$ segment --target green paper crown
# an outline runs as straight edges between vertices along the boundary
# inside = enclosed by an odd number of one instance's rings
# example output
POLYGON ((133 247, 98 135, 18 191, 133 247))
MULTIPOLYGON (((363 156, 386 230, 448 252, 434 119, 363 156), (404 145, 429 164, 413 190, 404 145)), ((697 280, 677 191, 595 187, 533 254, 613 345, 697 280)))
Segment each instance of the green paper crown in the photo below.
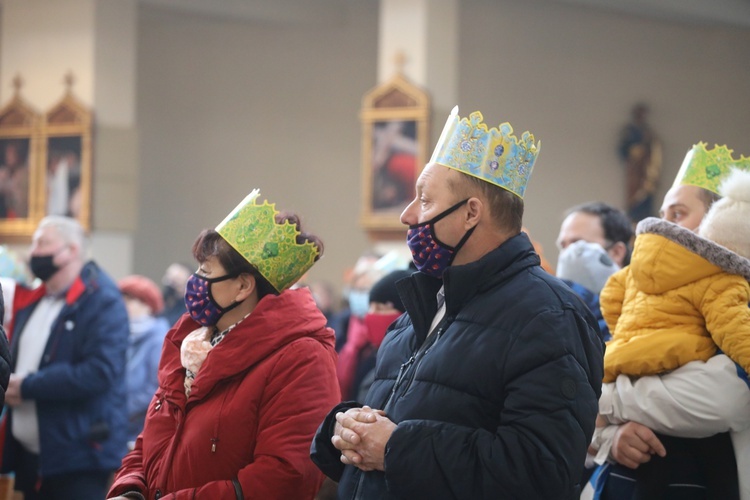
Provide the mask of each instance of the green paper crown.
POLYGON ((540 143, 534 144, 534 136, 527 131, 519 139, 514 136, 512 126, 506 122, 495 128, 489 129, 483 122, 483 115, 478 111, 474 112, 467 118, 459 119, 457 105, 451 112, 430 161, 481 179, 505 189, 523 198, 534 165, 540 149, 540 143))
POLYGON ((750 158, 742 156, 737 160, 732 157, 733 150, 728 149, 726 145, 722 146, 715 145, 711 151, 706 149, 707 143, 699 142, 688 151, 672 186, 691 185, 703 188, 713 192, 719 195, 719 186, 733 167, 741 170, 750 171, 750 158))
POLYGON ((261 192, 256 188, 216 227, 216 231, 243 257, 260 272, 263 277, 280 293, 298 281, 303 274, 312 267, 319 252, 316 246, 311 242, 297 243, 297 237, 300 233, 292 223, 277 224, 275 220, 276 213, 275 204, 269 204, 266 199, 261 206, 254 202, 261 192))

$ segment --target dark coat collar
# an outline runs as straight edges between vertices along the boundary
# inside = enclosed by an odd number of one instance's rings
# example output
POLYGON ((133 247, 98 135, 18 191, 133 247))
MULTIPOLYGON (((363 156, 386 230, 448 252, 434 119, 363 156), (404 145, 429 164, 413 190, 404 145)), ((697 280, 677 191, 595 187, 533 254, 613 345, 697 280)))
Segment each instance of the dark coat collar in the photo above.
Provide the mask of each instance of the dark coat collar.
POLYGON ((414 274, 410 277, 397 282, 399 294, 410 317, 420 342, 426 338, 432 320, 437 312, 436 296, 441 286, 445 285, 446 317, 453 317, 478 294, 482 294, 504 282, 524 269, 540 265, 540 259, 526 234, 522 232, 503 243, 497 248, 476 261, 460 266, 451 266, 444 272, 442 281, 420 272, 414 274))

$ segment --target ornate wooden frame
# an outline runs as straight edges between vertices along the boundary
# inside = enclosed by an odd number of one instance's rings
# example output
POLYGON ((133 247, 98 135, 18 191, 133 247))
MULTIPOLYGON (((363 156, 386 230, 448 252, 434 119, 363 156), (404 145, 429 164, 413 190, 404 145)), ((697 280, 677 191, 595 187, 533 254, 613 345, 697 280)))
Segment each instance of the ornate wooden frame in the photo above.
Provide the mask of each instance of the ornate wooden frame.
POLYGON ((391 80, 372 89, 364 96, 360 117, 362 125, 362 208, 360 223, 366 229, 372 231, 390 231, 404 228, 399 219, 400 214, 414 197, 414 184, 428 157, 430 99, 426 92, 405 79, 401 74, 397 73, 391 80), (395 137, 405 146, 396 159, 395 140, 382 138, 395 137), (383 148, 390 148, 388 153, 382 154, 383 148), (389 160, 381 161, 382 156, 387 156, 389 160))
POLYGON ((9 210, 5 203, 5 195, 1 195, 3 206, 0 212, 0 242, 28 241, 43 214, 44 206, 42 199, 44 182, 39 167, 42 154, 41 124, 43 120, 43 116, 20 96, 21 78, 17 76, 14 80, 14 95, 8 104, 0 110, 0 175, 8 177, 14 175, 26 177, 22 183, 27 187, 22 194, 26 198, 20 211, 9 210), (5 163, 5 150, 12 143, 19 144, 26 151, 17 153, 25 157, 23 170, 14 170, 13 175, 5 163))
POLYGON ((75 216, 87 230, 91 227, 92 155, 92 113, 72 94, 73 76, 67 75, 66 80, 66 92, 62 99, 46 113, 39 113, 20 96, 21 77, 14 78, 15 93, 9 103, 0 110, 0 176, 4 175, 5 149, 10 142, 22 144, 25 151, 28 187, 26 210, 9 212, 4 206, 0 208, 0 242, 28 242, 41 219, 49 214, 50 184, 50 163, 53 153, 64 148, 70 154, 69 158, 77 157, 77 164, 66 167, 67 177, 62 179, 67 194, 72 187, 73 193, 64 206, 71 207, 70 199, 76 198, 76 214, 64 209, 58 214, 75 216))
MULTIPOLYGON (((61 152, 77 156, 78 160, 77 172, 69 173, 69 186, 73 191, 69 193, 68 208, 74 204, 76 208, 72 213, 69 209, 64 215, 74 216, 87 231, 91 226, 92 184, 92 133, 93 117, 91 111, 75 97, 72 91, 73 79, 69 74, 66 78, 67 90, 62 99, 45 114, 42 137, 44 141, 43 159, 45 184, 49 179, 51 171, 51 161, 55 159, 52 155, 61 152), (75 178, 78 174, 77 185, 75 178)), ((45 214, 50 214, 49 196, 45 196, 45 214)))

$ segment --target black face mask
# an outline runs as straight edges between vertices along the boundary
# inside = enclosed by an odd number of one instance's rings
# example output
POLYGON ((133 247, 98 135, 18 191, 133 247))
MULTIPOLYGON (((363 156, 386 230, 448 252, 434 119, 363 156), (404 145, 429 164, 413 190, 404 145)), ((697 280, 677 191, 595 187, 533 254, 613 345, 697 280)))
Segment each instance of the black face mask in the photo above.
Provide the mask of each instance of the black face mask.
POLYGON ((35 256, 31 256, 30 263, 30 267, 33 274, 41 280, 45 282, 60 270, 60 269, 53 261, 55 254, 49 254, 51 255, 35 256))

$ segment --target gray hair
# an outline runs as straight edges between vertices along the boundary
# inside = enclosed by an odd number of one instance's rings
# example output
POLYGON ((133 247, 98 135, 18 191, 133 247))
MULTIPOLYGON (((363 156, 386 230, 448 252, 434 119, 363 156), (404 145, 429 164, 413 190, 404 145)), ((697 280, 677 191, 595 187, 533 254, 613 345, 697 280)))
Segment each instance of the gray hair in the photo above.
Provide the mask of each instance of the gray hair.
POLYGON ((50 215, 43 218, 38 225, 38 229, 49 227, 53 227, 65 242, 70 244, 74 244, 80 249, 79 254, 82 260, 86 258, 88 247, 88 240, 84 229, 77 220, 70 217, 55 215, 50 215))

